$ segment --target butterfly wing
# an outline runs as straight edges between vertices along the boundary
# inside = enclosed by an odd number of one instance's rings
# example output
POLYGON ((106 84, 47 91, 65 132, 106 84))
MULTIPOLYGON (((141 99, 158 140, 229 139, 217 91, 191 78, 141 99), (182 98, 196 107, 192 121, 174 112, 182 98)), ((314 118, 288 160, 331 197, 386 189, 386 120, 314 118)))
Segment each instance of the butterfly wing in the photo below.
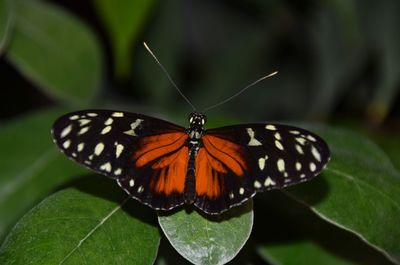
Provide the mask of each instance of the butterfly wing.
POLYGON ((326 165, 330 157, 330 152, 326 143, 318 136, 306 130, 286 125, 270 124, 245 124, 241 125, 223 127, 206 131, 202 138, 202 146, 199 151, 196 160, 196 188, 197 198, 194 205, 209 213, 217 214, 243 202, 258 192, 282 188, 312 179, 321 172, 326 165))
POLYGON ((117 180, 118 184, 131 196, 156 209, 170 209, 184 203, 183 193, 189 153, 186 143, 187 137, 184 128, 162 120, 138 114, 103 110, 88 110, 70 113, 63 116, 54 123, 52 132, 54 141, 67 156, 79 163, 84 165, 97 172, 108 176, 117 180))

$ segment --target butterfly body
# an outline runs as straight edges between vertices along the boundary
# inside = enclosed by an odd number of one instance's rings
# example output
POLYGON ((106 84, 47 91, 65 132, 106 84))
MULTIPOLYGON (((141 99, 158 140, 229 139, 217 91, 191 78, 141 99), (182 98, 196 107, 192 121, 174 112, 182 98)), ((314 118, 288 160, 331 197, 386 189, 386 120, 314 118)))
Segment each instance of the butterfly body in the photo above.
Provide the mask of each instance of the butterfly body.
POLYGON ((115 179, 120 186, 132 197, 157 210, 168 210, 184 204, 193 204, 208 214, 218 214, 244 202, 259 192, 274 189, 278 189, 308 180, 317 175, 326 165, 330 156, 329 148, 321 138, 306 130, 290 126, 265 123, 245 124, 222 127, 214 129, 204 129, 206 115, 195 112, 189 115, 189 127, 185 128, 165 121, 144 115, 126 112, 102 110, 86 110, 67 114, 58 119, 53 126, 53 137, 55 142, 68 157, 100 173, 115 179))

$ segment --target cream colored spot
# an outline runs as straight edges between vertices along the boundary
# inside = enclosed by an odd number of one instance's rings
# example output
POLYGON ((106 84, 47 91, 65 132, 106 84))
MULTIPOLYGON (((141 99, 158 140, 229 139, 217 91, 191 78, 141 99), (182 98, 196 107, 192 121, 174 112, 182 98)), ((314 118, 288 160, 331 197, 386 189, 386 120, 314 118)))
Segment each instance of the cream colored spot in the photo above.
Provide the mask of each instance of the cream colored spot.
POLYGON ((124 115, 124 113, 122 112, 115 112, 110 116, 117 117, 123 117, 124 115))
POLYGON ((321 156, 318 150, 313 146, 312 147, 311 151, 314 157, 317 161, 321 162, 321 156))
POLYGON ((93 160, 93 155, 91 155, 87 158, 89 158, 89 160, 93 160))
POLYGON ((134 181, 132 178, 129 182, 129 186, 132 187, 133 187, 135 182, 134 181))
POLYGON ((300 154, 304 154, 302 147, 300 145, 296 144, 295 147, 298 153, 300 154))
POLYGON ((112 118, 108 118, 105 122, 104 124, 107 126, 111 125, 113 123, 113 119, 112 118))
POLYGON ((89 129, 91 127, 87 126, 89 127, 85 127, 81 128, 79 132, 78 131, 78 135, 82 135, 86 133, 89 129))
POLYGON ((310 167, 310 171, 313 172, 316 170, 316 166, 315 163, 311 162, 309 166, 310 167))
POLYGON ((307 139, 311 141, 316 142, 317 141, 316 138, 315 138, 311 135, 307 135, 307 139))
POLYGON ((302 166, 300 162, 296 162, 296 166, 295 164, 296 168, 296 170, 299 171, 301 170, 302 166))
POLYGON ((273 125, 266 125, 265 129, 266 128, 268 130, 276 130, 276 127, 273 125))
POLYGON ((274 135, 274 136, 276 139, 277 140, 282 140, 281 136, 277 131, 274 135))
POLYGON ((72 157, 76 158, 77 156, 77 154, 75 153, 70 154, 72 155, 72 157))
POLYGON ((296 135, 300 134, 300 132, 296 130, 293 130, 289 132, 292 133, 290 134, 296 135))
POLYGON ((74 115, 68 118, 71 120, 75 120, 79 119, 79 116, 78 115, 74 115))
POLYGON ((260 158, 258 159, 258 163, 260 170, 264 170, 265 166, 265 163, 268 158, 268 156, 267 154, 264 158, 260 158))
POLYGON ((112 128, 111 126, 108 126, 104 128, 101 132, 102 135, 104 135, 110 132, 112 128))
POLYGON ((283 172, 285 171, 285 163, 283 159, 278 159, 277 164, 278 171, 283 172))
POLYGON ((111 172, 112 168, 111 163, 109 162, 106 163, 100 166, 100 170, 103 170, 107 172, 111 172))
POLYGON ((64 138, 66 136, 70 133, 72 129, 72 125, 67 126, 66 129, 65 127, 61 133, 60 138, 64 138))
POLYGON ((84 143, 80 143, 79 145, 78 143, 77 150, 79 152, 81 152, 83 149, 85 144, 84 143))
POLYGON ((137 136, 136 131, 135 133, 135 129, 144 121, 141 119, 135 119, 137 120, 130 125, 131 129, 132 130, 125 131, 124 133, 131 136, 137 136))
POLYGON ((264 183, 264 186, 267 187, 271 185, 275 185, 276 183, 269 177, 267 177, 264 183))
POLYGON ((306 141, 304 138, 298 137, 297 136, 296 141, 302 145, 304 145, 306 141))
POLYGON ((260 182, 256 180, 254 183, 254 187, 257 188, 261 188, 262 186, 260 182))
POLYGON ((275 141, 275 146, 279 149, 283 151, 284 149, 284 148, 280 141, 276 140, 275 141))
POLYGON ((86 125, 92 121, 88 119, 81 119, 77 121, 81 124, 79 125, 82 126, 86 125))
POLYGON ((104 144, 102 143, 98 143, 95 147, 94 154, 97 156, 99 156, 102 152, 104 149, 104 144))
POLYGON ((239 194, 242 195, 243 195, 245 191, 244 188, 241 187, 239 190, 239 194))
POLYGON ((114 175, 121 175, 122 171, 122 170, 123 169, 119 168, 114 171, 114 175))
POLYGON ((144 187, 142 186, 140 186, 137 191, 139 192, 137 193, 142 193, 144 191, 144 187))
POLYGON ((88 113, 86 114, 90 117, 95 117, 99 115, 95 113, 94 113, 88 113))
POLYGON ((234 195, 231 191, 229 194, 229 198, 232 199, 234 199, 234 195))
POLYGON ((305 174, 301 174, 300 177, 300 178, 304 178, 305 176, 305 174))
POLYGON ((263 145, 256 139, 255 138, 255 133, 252 128, 246 128, 248 134, 250 138, 248 145, 249 146, 258 146, 263 145))
POLYGON ((68 140, 63 143, 63 147, 64 149, 68 149, 70 147, 71 143, 71 142, 72 141, 68 140))
POLYGON ((119 157, 124 149, 124 146, 120 144, 116 144, 116 158, 120 158, 119 157))

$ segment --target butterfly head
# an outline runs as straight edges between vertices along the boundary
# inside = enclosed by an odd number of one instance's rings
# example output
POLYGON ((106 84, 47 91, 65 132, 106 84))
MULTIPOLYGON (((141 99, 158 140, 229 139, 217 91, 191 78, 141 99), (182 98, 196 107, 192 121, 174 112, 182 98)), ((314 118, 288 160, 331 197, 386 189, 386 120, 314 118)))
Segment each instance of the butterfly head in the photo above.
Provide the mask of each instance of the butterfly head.
POLYGON ((202 128, 205 124, 207 120, 205 115, 197 112, 193 112, 189 115, 188 119, 191 127, 202 128))

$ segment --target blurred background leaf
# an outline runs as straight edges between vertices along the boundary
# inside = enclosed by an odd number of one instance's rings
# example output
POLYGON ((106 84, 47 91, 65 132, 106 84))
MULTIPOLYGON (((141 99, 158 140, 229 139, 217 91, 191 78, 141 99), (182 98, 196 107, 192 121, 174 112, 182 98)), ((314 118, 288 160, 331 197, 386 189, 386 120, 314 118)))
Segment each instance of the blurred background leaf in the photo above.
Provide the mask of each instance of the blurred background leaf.
POLYGON ((12 2, 9 0, 0 0, 0 56, 1 56, 5 48, 5 47, 8 43, 10 35, 12 30, 13 24, 13 15, 12 2))
POLYGON ((96 39, 87 27, 65 11, 47 2, 16 0, 15 5, 15 27, 9 49, 7 53, 9 61, 16 67, 29 79, 36 83, 45 92, 59 100, 63 100, 77 104, 89 101, 99 89, 102 76, 102 55, 96 39))
POLYGON ((94 0, 94 3, 97 10, 109 37, 113 52, 115 76, 119 79, 128 79, 131 73, 132 55, 134 44, 141 43, 138 38, 148 18, 154 4, 152 0, 135 0, 137 1, 121 0, 108 1, 106 0, 94 0))

